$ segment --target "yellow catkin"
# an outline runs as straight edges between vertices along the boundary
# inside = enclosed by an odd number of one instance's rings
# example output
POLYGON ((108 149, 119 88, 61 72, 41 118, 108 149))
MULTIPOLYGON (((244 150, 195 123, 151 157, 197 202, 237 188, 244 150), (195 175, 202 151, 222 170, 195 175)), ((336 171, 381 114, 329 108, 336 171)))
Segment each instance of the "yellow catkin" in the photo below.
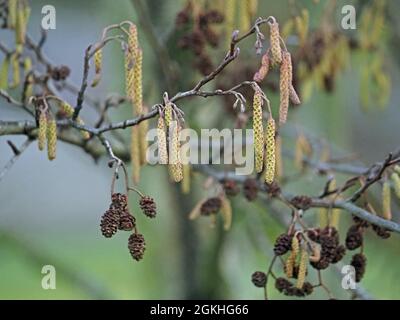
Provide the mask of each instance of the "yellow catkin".
POLYGON ((263 99, 261 93, 257 89, 254 94, 253 103, 253 124, 254 142, 255 164, 255 169, 257 173, 261 172, 263 168, 264 148, 264 133, 262 121, 262 109, 263 99))
POLYGON ((134 93, 133 91, 134 97, 134 108, 137 115, 138 115, 142 114, 143 110, 142 91, 142 50, 138 48, 135 54, 134 75, 134 86, 133 84, 134 93))
POLYGON ((167 164, 168 162, 167 142, 166 137, 166 129, 164 119, 161 117, 158 118, 157 127, 158 148, 159 159, 159 163, 162 164, 167 164))
POLYGON ((400 175, 400 166, 399 165, 395 165, 393 168, 396 173, 400 175))
POLYGON ((224 9, 225 14, 225 18, 226 24, 225 22, 226 31, 226 35, 227 47, 231 46, 230 45, 232 32, 234 31, 235 26, 236 6, 236 0, 231 0, 229 1, 224 1, 225 5, 225 11, 224 9))
POLYGON ((15 28, 15 32, 16 44, 18 44, 23 45, 25 42, 26 26, 27 20, 26 22, 25 10, 22 2, 18 2, 17 5, 16 21, 15 28))
POLYGON ((278 179, 282 177, 283 175, 283 167, 282 148, 282 140, 281 136, 277 135, 275 139, 275 147, 276 163, 275 174, 278 179))
POLYGON ((143 121, 139 124, 139 134, 140 138, 139 142, 140 148, 140 161, 142 165, 146 164, 147 162, 147 151, 148 147, 147 134, 149 126, 149 124, 147 120, 143 121))
POLYGON ((250 27, 251 20, 249 7, 250 3, 250 1, 248 0, 240 0, 239 4, 240 6, 240 10, 239 14, 240 18, 240 29, 242 33, 243 33, 247 32, 250 27))
POLYGON ((40 150, 44 150, 46 144, 47 126, 47 121, 45 112, 41 111, 43 112, 40 112, 39 119, 38 124, 39 122, 38 135, 38 149, 40 150))
POLYGON ((289 102, 290 88, 292 80, 292 68, 291 57, 289 52, 283 52, 283 58, 282 63, 280 69, 280 100, 279 117, 279 121, 281 125, 286 122, 288 112, 289 102))
POLYGON ((248 0, 248 11, 251 19, 253 19, 255 16, 257 12, 258 6, 258 0, 248 0))
MULTIPOLYGON (((331 211, 330 221, 329 225, 334 228, 338 229, 339 224, 340 220, 340 216, 341 210, 337 208, 332 208, 331 211)), ((334 179, 332 179, 329 186, 329 190, 333 190, 336 189, 336 180, 334 179)), ((335 199, 335 195, 332 195, 331 198, 333 200, 335 199)), ((336 199, 338 199, 337 196, 336 199)))
POLYGON ((325 228, 328 224, 329 220, 328 209, 326 208, 319 208, 318 211, 318 221, 320 228, 325 228))
POLYGON ((279 24, 275 21, 275 22, 270 24, 270 42, 271 50, 272 64, 275 65, 280 64, 282 61, 282 54, 280 44, 279 24))
POLYGON ((167 102, 165 106, 164 113, 165 123, 167 128, 169 127, 172 121, 172 104, 169 102, 167 102))
POLYGON ((180 182, 183 178, 183 170, 181 161, 180 148, 179 133, 180 135, 179 127, 178 123, 175 121, 170 123, 170 127, 169 134, 170 132, 169 163, 169 170, 171 178, 176 182, 180 182))
POLYGON ((24 91, 25 89, 24 95, 26 100, 27 100, 32 96, 33 92, 33 75, 31 74, 28 75, 32 68, 32 60, 28 57, 27 56, 24 60, 24 72, 26 76, 25 80, 25 84, 24 91))
POLYGON ((304 156, 302 142, 302 138, 301 140, 302 135, 299 135, 296 140, 295 147, 294 163, 296 168, 300 170, 303 168, 303 158, 304 156))
POLYGON ((7 56, 6 56, 2 63, 0 71, 0 89, 6 89, 8 86, 8 77, 10 62, 10 58, 7 56))
POLYGON ((271 184, 273 182, 275 173, 275 165, 276 161, 275 150, 275 122, 271 115, 268 121, 265 139, 266 148, 265 165, 266 166, 265 171, 265 181, 267 184, 271 184))
POLYGON ((387 220, 391 220, 392 219, 391 206, 391 196, 390 185, 388 181, 386 181, 383 183, 382 192, 382 217, 387 220))
POLYGON ((224 230, 228 231, 231 227, 232 221, 232 209, 230 201, 227 197, 224 197, 220 200, 222 200, 221 209, 221 213, 223 220, 223 226, 224 230))
POLYGON ((400 198, 400 178, 397 172, 393 172, 391 175, 391 179, 395 193, 396 196, 399 200, 400 198))
POLYGON ((52 118, 51 119, 47 119, 47 143, 48 159, 53 161, 56 157, 57 136, 57 133, 56 120, 52 118))
MULTIPOLYGON (((63 101, 61 105, 61 110, 65 115, 68 118, 72 118, 72 117, 74 113, 74 108, 68 103, 64 101, 63 101)), ((84 130, 80 130, 80 132, 83 138, 85 139, 89 139, 90 137, 90 133, 84 130)), ((84 125, 85 124, 83 120, 78 116, 76 120, 76 123, 80 125, 84 125)))
POLYGON ((20 83, 20 72, 19 59, 19 55, 16 53, 12 55, 11 60, 12 71, 13 77, 13 81, 11 85, 10 84, 10 88, 14 88, 18 86, 20 83))
POLYGON ((308 258, 307 250, 303 249, 302 248, 300 259, 298 275, 296 286, 299 290, 300 289, 303 287, 305 281, 306 275, 307 270, 308 258))
POLYGON ((286 261, 285 268, 285 272, 288 278, 294 277, 293 276, 293 270, 296 260, 299 250, 299 242, 296 236, 292 237, 291 252, 289 256, 286 261))
POLYGON ((131 130, 131 153, 132 175, 132 179, 135 184, 138 184, 140 179, 140 151, 139 134, 139 130, 138 126, 133 126, 131 130))
POLYGON ((18 5, 18 0, 8 0, 8 10, 7 23, 7 27, 11 29, 15 28, 16 25, 18 5))
POLYGON ((95 74, 96 74, 91 86, 93 87, 97 86, 101 79, 102 61, 102 49, 98 49, 95 53, 94 56, 95 74))
POLYGON ((190 193, 191 181, 191 168, 189 164, 183 164, 183 178, 181 186, 181 189, 183 194, 188 194, 190 193))

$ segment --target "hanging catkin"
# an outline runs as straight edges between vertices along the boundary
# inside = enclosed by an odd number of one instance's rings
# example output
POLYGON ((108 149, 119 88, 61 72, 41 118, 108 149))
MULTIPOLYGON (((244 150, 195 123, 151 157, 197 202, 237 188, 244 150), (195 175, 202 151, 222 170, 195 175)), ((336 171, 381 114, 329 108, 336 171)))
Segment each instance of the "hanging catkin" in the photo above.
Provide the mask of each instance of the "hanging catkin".
POLYGON ((15 30, 16 44, 21 45, 25 43, 26 24, 26 20, 24 6, 22 2, 18 2, 17 4, 16 21, 15 26, 15 30))
POLYGON ((265 164, 266 168, 265 169, 265 181, 267 184, 271 184, 273 182, 275 173, 275 164, 276 160, 275 151, 275 122, 271 115, 268 120, 265 138, 266 149, 265 164))
POLYGON ((8 0, 8 10, 7 23, 7 27, 10 29, 14 29, 16 25, 18 5, 18 0, 8 0))
POLYGON ((291 246, 291 252, 289 256, 286 261, 285 268, 285 272, 288 278, 291 278, 293 275, 293 270, 296 260, 299 250, 299 242, 296 235, 294 237, 293 235, 291 246))
POLYGON ((226 25, 225 23, 226 29, 226 36, 227 42, 226 46, 229 47, 231 40, 231 36, 233 31, 235 27, 234 22, 235 22, 236 10, 236 0, 232 0, 230 1, 224 1, 225 5, 225 17, 226 25))
POLYGON ((293 105, 297 105, 301 104, 300 98, 299 97, 297 93, 292 84, 290 84, 289 95, 289 99, 290 101, 293 105))
POLYGON ((10 59, 9 56, 6 56, 3 61, 1 66, 0 75, 0 89, 6 89, 8 86, 8 76, 10 63, 10 59))
POLYGON ((16 88, 20 83, 20 72, 19 59, 19 55, 16 51, 11 57, 11 63, 13 79, 12 83, 10 84, 10 88, 16 88))
POLYGON ((38 123, 39 124, 38 135, 38 149, 40 150, 44 150, 46 144, 47 126, 47 121, 45 112, 41 111, 40 111, 38 123))
POLYGON ((275 151, 276 163, 275 174, 277 178, 281 178, 283 175, 283 168, 282 149, 282 139, 280 135, 277 135, 275 139, 275 151))
POLYGON ((139 125, 139 132, 140 156, 140 161, 141 165, 143 165, 147 163, 147 154, 148 142, 146 136, 147 138, 148 126, 148 121, 146 120, 144 121, 142 121, 139 125))
MULTIPOLYGON (((65 115, 68 118, 72 118, 74 113, 74 108, 68 103, 64 101, 61 104, 61 110, 65 115)), ((80 132, 83 138, 85 139, 89 139, 90 137, 90 133, 84 130, 80 130, 80 132)), ((75 121, 76 121, 76 123, 80 125, 84 125, 85 124, 83 120, 78 116, 75 121)))
POLYGON ((142 51, 139 47, 139 49, 137 49, 135 54, 134 75, 134 84, 133 86, 134 90, 133 95, 134 93, 134 106, 136 114, 139 115, 143 113, 142 89, 142 51))
POLYGON ((135 184, 138 184, 140 179, 140 155, 139 130, 138 126, 132 126, 131 133, 131 152, 132 174, 132 179, 135 184))
POLYGON ((93 81, 91 86, 94 87, 99 83, 101 79, 102 61, 102 49, 98 49, 95 53, 94 55, 95 73, 95 77, 93 81))
POLYGON ((158 148, 159 159, 159 163, 162 164, 167 164, 168 162, 167 142, 166 137, 166 131, 164 119, 161 117, 158 118, 157 127, 158 148))
POLYGON ((240 28, 241 32, 245 32, 249 29, 251 21, 250 10, 250 0, 242 0, 239 2, 240 10, 239 14, 240 18, 240 28))
POLYGON ((180 182, 183 178, 183 171, 180 154, 180 146, 179 135, 180 131, 179 128, 179 124, 175 121, 170 122, 169 131, 170 136, 169 153, 169 170, 171 178, 176 182, 180 182))
POLYGON ((393 172, 391 175, 391 179, 395 193, 397 198, 400 199, 400 178, 397 172, 393 172))
POLYGON ((225 196, 220 199, 222 200, 221 207, 221 213, 223 220, 223 226, 224 230, 228 231, 231 227, 232 221, 232 209, 230 201, 227 197, 225 197, 225 196))
POLYGON ((189 164, 183 164, 183 178, 181 186, 182 193, 184 194, 188 194, 190 193, 191 179, 191 168, 189 164))
POLYGON ((57 134, 56 120, 53 118, 48 118, 47 121, 47 143, 48 159, 53 161, 56 157, 57 134))
MULTIPOLYGON (((341 210, 337 208, 333 208, 331 209, 330 224, 329 222, 330 227, 332 227, 338 229, 340 218, 340 216, 341 210)), ((329 185, 329 190, 335 190, 336 188, 336 179, 332 179, 332 180, 329 185)), ((332 195, 330 199, 335 200, 335 195, 332 195)), ((336 198, 337 200, 337 197, 336 198)))
POLYGON ((307 270, 308 256, 307 251, 306 249, 302 249, 301 254, 299 266, 298 276, 296 286, 299 290, 300 289, 303 287, 305 280, 307 270))
POLYGON ((129 51, 129 50, 125 52, 125 67, 124 65, 125 73, 125 84, 126 96, 133 101, 134 95, 134 59, 132 55, 129 51))
POLYGON ((289 52, 283 52, 283 58, 282 63, 280 69, 280 99, 279 118, 280 125, 286 122, 288 112, 289 102, 289 96, 290 88, 292 80, 292 70, 291 57, 289 52))
POLYGON ((387 220, 391 220, 392 219, 391 206, 391 196, 390 185, 388 181, 386 181, 383 183, 382 192, 382 217, 387 220))
POLYGON ((282 61, 282 54, 280 44, 279 24, 275 21, 274 22, 269 24, 270 28, 270 43, 271 49, 272 63, 273 65, 277 65, 281 63, 282 61))
POLYGON ((254 142, 255 164, 255 168, 257 173, 261 172, 263 168, 264 148, 264 134, 262 120, 262 107, 263 101, 261 93, 257 89, 254 94, 253 103, 253 122, 254 142))

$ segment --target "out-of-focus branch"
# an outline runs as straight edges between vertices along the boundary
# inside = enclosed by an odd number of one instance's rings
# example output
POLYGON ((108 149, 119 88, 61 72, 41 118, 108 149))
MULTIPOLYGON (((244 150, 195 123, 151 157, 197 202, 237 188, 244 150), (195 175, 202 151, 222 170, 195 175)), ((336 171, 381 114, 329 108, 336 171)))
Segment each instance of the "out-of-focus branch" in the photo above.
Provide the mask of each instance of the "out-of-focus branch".
POLYGON ((9 140, 8 142, 13 151, 14 154, 6 164, 0 172, 0 181, 2 181, 2 180, 6 174, 12 167, 19 158, 23 152, 27 149, 33 140, 31 138, 27 138, 25 142, 18 148, 16 148, 14 144, 12 144, 9 140))

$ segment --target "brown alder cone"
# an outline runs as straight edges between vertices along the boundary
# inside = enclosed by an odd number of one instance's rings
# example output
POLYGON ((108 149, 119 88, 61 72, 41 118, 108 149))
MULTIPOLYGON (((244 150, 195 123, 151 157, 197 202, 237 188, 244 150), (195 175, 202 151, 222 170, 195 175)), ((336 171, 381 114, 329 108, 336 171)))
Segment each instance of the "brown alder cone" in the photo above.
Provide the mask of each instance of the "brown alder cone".
POLYGON ((157 127, 158 147, 159 159, 159 163, 162 164, 167 164, 168 162, 167 142, 166 137, 166 131, 164 119, 161 117, 158 118, 157 127))
POLYGON ((136 184, 139 182, 140 178, 140 146, 139 139, 140 141, 139 131, 139 127, 137 126, 132 126, 131 133, 131 150, 132 174, 132 178, 134 183, 136 184))
POLYGON ((263 168, 264 148, 264 136, 262 120, 262 102, 263 102, 261 93, 257 89, 254 94, 253 103, 253 123, 254 141, 255 163, 255 169, 257 173, 261 172, 263 168))
POLYGON ((270 29, 270 37, 271 55, 272 65, 279 65, 282 61, 282 52, 281 54, 280 40, 279 25, 276 21, 273 23, 269 23, 270 29))
POLYGON ((292 70, 291 57, 289 52, 284 52, 282 62, 280 69, 280 101, 279 116, 279 120, 280 124, 284 124, 286 121, 288 112, 290 88, 292 80, 292 70))
POLYGON ((266 168, 265 169, 265 181, 267 184, 271 184, 274 180, 275 172, 275 165, 276 161, 275 150, 275 122, 271 115, 268 121, 266 133, 265 138, 266 149, 265 164, 266 168))

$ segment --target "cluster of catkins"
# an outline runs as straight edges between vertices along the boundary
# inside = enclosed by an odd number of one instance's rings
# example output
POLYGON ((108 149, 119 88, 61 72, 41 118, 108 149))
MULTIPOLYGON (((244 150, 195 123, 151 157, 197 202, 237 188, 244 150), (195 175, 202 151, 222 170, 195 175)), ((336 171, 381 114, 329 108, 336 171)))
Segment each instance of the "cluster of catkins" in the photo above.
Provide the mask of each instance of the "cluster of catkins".
POLYGON ((214 25, 221 24, 224 20, 223 15, 215 9, 211 9, 207 10, 198 8, 200 10, 195 10, 198 4, 190 1, 176 16, 176 27, 179 32, 183 32, 182 36, 178 41, 178 46, 183 49, 190 50, 195 55, 194 66, 204 75, 209 74, 213 69, 213 64, 211 58, 206 49, 208 45, 212 47, 217 47, 219 43, 219 34, 214 29, 214 25))
MULTIPOLYGON (((102 215, 100 226, 102 235, 107 238, 111 238, 118 230, 127 231, 133 231, 128 240, 128 248, 133 259, 137 261, 141 260, 143 257, 145 249, 145 243, 144 236, 137 232, 136 219, 130 212, 128 206, 128 200, 126 194, 117 193, 113 193, 111 197, 111 203, 108 210, 102 215)), ((156 215, 156 205, 153 199, 147 196, 142 196, 139 203, 142 210, 147 217, 154 218, 156 215)))

